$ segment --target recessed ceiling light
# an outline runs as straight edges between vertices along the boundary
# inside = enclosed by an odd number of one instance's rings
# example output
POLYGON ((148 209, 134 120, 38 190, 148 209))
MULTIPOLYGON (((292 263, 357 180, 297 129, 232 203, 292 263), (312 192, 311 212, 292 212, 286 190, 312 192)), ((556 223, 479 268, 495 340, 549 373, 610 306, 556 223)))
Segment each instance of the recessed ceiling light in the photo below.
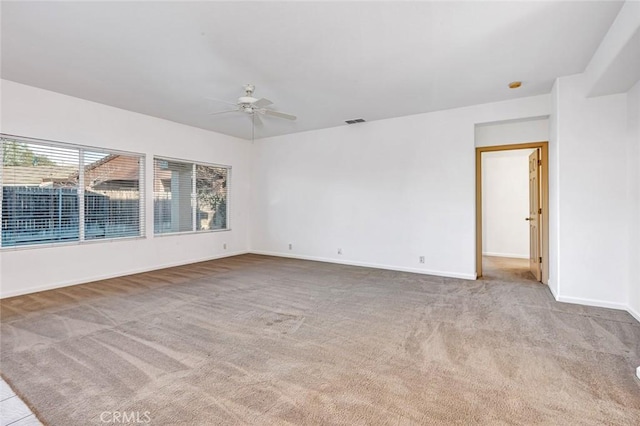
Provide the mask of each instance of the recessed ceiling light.
POLYGON ((522 84, 522 82, 520 81, 514 81, 510 83, 508 85, 510 89, 514 89, 519 88, 522 84))

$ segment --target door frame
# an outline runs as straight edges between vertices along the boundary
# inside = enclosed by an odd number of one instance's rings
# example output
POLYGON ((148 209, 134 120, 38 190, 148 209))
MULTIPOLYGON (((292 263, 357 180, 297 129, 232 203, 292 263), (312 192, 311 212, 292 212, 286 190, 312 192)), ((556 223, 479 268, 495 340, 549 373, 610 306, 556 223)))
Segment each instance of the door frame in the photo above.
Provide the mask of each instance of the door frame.
POLYGON ((541 241, 540 246, 541 250, 542 264, 541 263, 542 272, 541 283, 548 284, 549 271, 549 182, 548 141, 526 143, 476 147, 476 254, 476 270, 477 278, 482 277, 482 240, 483 236, 482 221, 482 152, 488 152, 503 151, 525 149, 540 149, 541 160, 540 187, 540 201, 542 205, 541 224, 542 229, 540 233, 541 241))

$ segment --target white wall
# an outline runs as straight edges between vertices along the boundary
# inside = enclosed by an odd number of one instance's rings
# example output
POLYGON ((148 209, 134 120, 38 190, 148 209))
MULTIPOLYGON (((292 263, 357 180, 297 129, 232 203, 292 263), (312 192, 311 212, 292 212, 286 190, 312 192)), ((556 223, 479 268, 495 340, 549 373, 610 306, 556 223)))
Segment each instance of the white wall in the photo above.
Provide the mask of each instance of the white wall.
POLYGON ((548 149, 549 161, 549 255, 549 274, 548 285, 550 290, 557 300, 559 293, 560 272, 559 267, 559 249, 558 230, 560 225, 559 204, 560 191, 558 182, 559 176, 559 153, 558 144, 559 122, 560 118, 559 109, 559 82, 557 79, 552 87, 551 96, 551 104, 552 110, 549 120, 549 145, 548 149))
POLYGON ((482 183, 483 255, 494 256, 521 258, 529 258, 530 245, 529 240, 529 224, 525 219, 529 214, 529 183, 528 162, 532 149, 488 152, 482 153, 482 183))
POLYGON ((640 263, 640 81, 627 93, 627 105, 628 119, 627 123, 628 139, 628 149, 629 191, 628 195, 630 204, 628 218, 630 226, 629 233, 630 238, 628 271, 629 277, 628 296, 630 312, 640 321, 640 275, 637 270, 640 263))
POLYGON ((534 142, 548 141, 549 135, 549 116, 526 119, 494 123, 485 123, 477 124, 475 128, 475 146, 479 147, 534 142))
POLYGON ((7 134, 137 152, 146 154, 146 180, 151 183, 153 174, 152 161, 154 155, 232 165, 230 204, 230 231, 174 236, 153 237, 153 195, 149 190, 146 195, 146 220, 147 238, 122 241, 100 242, 49 247, 10 249, 0 251, 1 296, 5 297, 29 292, 179 264, 246 252, 249 244, 248 223, 250 175, 250 143, 243 140, 99 104, 7 81, 2 79, 1 131, 7 134), (228 250, 223 250, 223 243, 228 244, 228 250))
POLYGON ((595 96, 624 93, 630 90, 638 80, 640 73, 640 62, 637 55, 640 50, 640 3, 636 0, 627 0, 624 4, 590 61, 584 72, 587 86, 587 92, 589 97, 595 96))
POLYGON ((556 120, 553 140, 557 145, 559 196, 557 200, 558 240, 555 248, 558 258, 558 298, 563 301, 621 308, 628 307, 629 253, 629 217, 627 154, 627 118, 625 94, 586 98, 587 86, 584 74, 560 78, 556 83, 556 120))
MULTIPOLYGON (((254 250, 260 252, 468 278, 475 276, 474 181, 474 145, 487 137, 499 143, 518 143, 527 139, 506 138, 504 130, 515 120, 551 114, 548 124, 550 147, 550 287, 560 300, 640 310, 640 287, 634 266, 640 263, 640 233, 637 220, 640 210, 639 85, 626 94, 586 99, 582 75, 559 78, 550 95, 475 106, 258 140, 254 145, 242 140, 2 80, 2 133, 145 153, 147 157, 147 180, 151 180, 153 154, 233 165, 230 221, 233 231, 192 235, 153 237, 152 194, 147 193, 147 239, 0 250, 0 295, 6 296, 254 250), (425 256, 425 264, 419 263, 419 256, 425 256)), ((542 129, 543 120, 529 120, 542 129)))
MULTIPOLYGON (((468 278, 475 276, 474 181, 474 145, 488 138, 499 143, 526 142, 525 131, 518 140, 504 135, 512 120, 548 115, 550 170, 550 287, 560 300, 640 311, 640 284, 635 266, 640 263, 640 185, 638 174, 640 167, 640 89, 638 84, 627 94, 586 99, 582 75, 560 78, 547 95, 289 135, 256 141, 255 145, 234 138, 10 82, 2 81, 1 131, 5 133, 144 153, 147 157, 147 180, 151 180, 153 154, 233 165, 230 221, 233 231, 192 235, 153 237, 152 194, 147 193, 146 220, 148 236, 144 239, 21 249, 0 250, 0 295, 7 296, 253 250, 259 252, 468 278), (418 263, 419 256, 425 256, 425 264, 418 263)), ((531 120, 541 131, 544 120, 531 120)), ((531 140, 545 140, 539 134, 531 140)))
POLYGON ((257 140, 254 148, 252 250, 258 252, 467 278, 475 278, 475 172, 474 125, 478 123, 544 116, 550 113, 549 95, 391 119, 257 140), (425 256, 425 264, 419 263, 419 256, 425 256), (293 243, 293 250, 288 249, 288 243, 293 243), (336 254, 341 247, 343 255, 336 254))

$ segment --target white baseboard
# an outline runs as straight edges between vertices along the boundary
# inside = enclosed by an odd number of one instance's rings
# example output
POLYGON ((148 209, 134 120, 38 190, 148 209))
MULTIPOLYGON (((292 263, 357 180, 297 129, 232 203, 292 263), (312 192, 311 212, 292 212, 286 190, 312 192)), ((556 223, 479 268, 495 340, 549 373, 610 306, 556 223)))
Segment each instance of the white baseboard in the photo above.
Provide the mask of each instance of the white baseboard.
POLYGON ((547 285, 555 300, 558 301, 558 295, 556 291, 554 289, 553 282, 550 278, 547 284, 547 285))
POLYGON ((507 253, 486 252, 481 253, 483 256, 498 257, 512 258, 525 259, 529 259, 529 255, 527 253, 526 255, 507 253))
POLYGON ((245 250, 244 251, 230 252, 217 255, 165 264, 157 265, 151 267, 122 271, 115 273, 96 276, 80 279, 61 282, 51 285, 47 285, 6 292, 0 293, 0 299, 18 296, 66 287, 114 278, 141 273, 190 264, 195 263, 246 254, 249 252, 245 250))
MULTIPOLYGON (((478 279, 476 274, 469 274, 404 267, 355 261, 342 260, 336 259, 257 250, 242 250, 194 259, 141 268, 76 280, 72 280, 51 285, 47 285, 7 292, 0 293, 0 299, 12 297, 92 282, 173 267, 246 254, 254 254, 314 261, 372 268, 438 276, 471 280, 478 279)), ((563 296, 555 293, 552 286, 548 286, 555 299, 560 302, 608 308, 627 311, 640 323, 640 313, 625 304, 597 300, 563 296)))
POLYGON ((286 253, 255 250, 251 250, 250 253, 255 254, 279 257, 291 258, 303 260, 317 261, 322 262, 364 267, 413 273, 453 278, 457 278, 471 280, 475 280, 477 277, 476 273, 470 274, 442 271, 429 270, 417 268, 411 268, 365 262, 342 260, 331 258, 327 258, 312 256, 299 255, 286 253))
POLYGON ((549 284, 549 289, 554 297, 556 301, 560 302, 591 306, 615 309, 618 310, 624 310, 626 311, 640 323, 640 313, 631 308, 631 307, 621 303, 610 302, 591 299, 578 298, 559 295, 554 292, 553 287, 549 284))
POLYGON ((577 304, 591 306, 607 308, 630 311, 630 309, 627 305, 620 303, 603 301, 599 300, 582 298, 570 297, 560 295, 556 297, 556 301, 567 303, 577 304))
MULTIPOLYGON (((637 311, 630 307, 629 306, 627 310, 639 323, 640 321, 640 312, 637 311)), ((639 377, 640 379, 640 376, 639 377)))

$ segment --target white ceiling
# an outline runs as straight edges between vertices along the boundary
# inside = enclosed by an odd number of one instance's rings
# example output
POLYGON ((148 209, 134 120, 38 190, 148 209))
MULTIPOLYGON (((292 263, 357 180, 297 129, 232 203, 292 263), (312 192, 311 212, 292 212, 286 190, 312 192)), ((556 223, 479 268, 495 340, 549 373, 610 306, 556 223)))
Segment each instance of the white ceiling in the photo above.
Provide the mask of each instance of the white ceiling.
POLYGON ((622 6, 622 2, 602 1, 572 2, 545 1, 517 2, 260 2, 2 2, 2 78, 158 117, 243 138, 251 138, 250 119, 239 113, 212 116, 207 113, 227 108, 224 104, 206 100, 207 96, 235 101, 242 93, 243 83, 256 84, 255 96, 269 98, 279 110, 299 116, 296 122, 266 117, 263 126, 255 130, 257 138, 343 125, 345 120, 362 117, 368 121, 546 93, 550 91, 555 77, 582 72, 622 6), (506 85, 512 80, 523 80, 522 88, 510 91, 506 85))

